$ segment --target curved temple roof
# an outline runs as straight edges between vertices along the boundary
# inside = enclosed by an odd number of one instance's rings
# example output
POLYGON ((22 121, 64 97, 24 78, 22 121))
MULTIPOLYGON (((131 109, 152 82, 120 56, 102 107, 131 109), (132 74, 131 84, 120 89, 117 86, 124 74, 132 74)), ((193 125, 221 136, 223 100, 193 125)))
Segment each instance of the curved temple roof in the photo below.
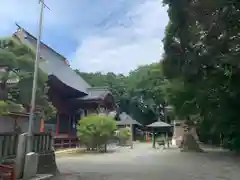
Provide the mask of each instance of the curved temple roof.
POLYGON ((142 124, 135 120, 130 116, 126 113, 124 112, 123 112, 119 115, 120 121, 115 122, 118 124, 116 125, 137 125, 142 126, 142 124))
POLYGON ((100 99, 104 99, 108 94, 112 94, 111 93, 106 87, 90 87, 92 88, 88 88, 87 91, 88 95, 85 96, 79 99, 86 100, 100 99))
POLYGON ((171 127, 173 126, 169 124, 162 121, 157 121, 147 126, 149 127, 158 128, 156 127, 162 128, 167 127, 171 127))
MULTIPOLYGON (((66 58, 42 42, 41 41, 40 51, 40 55, 41 59, 39 63, 39 67, 46 73, 49 75, 53 75, 55 76, 61 81, 65 84, 70 87, 86 94, 88 94, 88 90, 87 89, 92 87, 84 80, 84 79, 73 71, 67 62, 66 58)), ((37 40, 36 38, 24 29, 18 25, 18 29, 16 33, 13 34, 23 43, 35 49, 36 48, 37 40)))

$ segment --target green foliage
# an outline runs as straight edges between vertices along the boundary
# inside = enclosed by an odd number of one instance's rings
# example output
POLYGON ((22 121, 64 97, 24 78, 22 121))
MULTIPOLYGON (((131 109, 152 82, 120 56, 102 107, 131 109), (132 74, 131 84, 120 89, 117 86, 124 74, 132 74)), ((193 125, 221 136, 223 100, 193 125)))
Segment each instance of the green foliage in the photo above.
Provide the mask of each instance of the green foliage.
POLYGON ((160 115, 160 111, 163 109, 166 104, 165 97, 165 87, 168 81, 166 79, 163 75, 162 72, 161 64, 157 63, 152 63, 154 64, 142 66, 131 72, 127 77, 121 74, 117 75, 113 73, 101 74, 103 73, 83 73, 76 70, 76 72, 89 82, 92 86, 107 86, 111 91, 119 107, 119 112, 125 112, 131 115, 134 119, 138 120, 142 124, 149 124, 157 120, 160 115))
POLYGON ((92 149, 93 150, 95 149, 100 150, 101 146, 107 144, 109 139, 112 137, 116 128, 116 124, 115 120, 108 116, 102 115, 92 114, 87 116, 86 116, 79 120, 77 128, 77 135, 83 144, 85 144, 88 149, 92 149))
POLYGON ((0 115, 7 114, 10 112, 22 112, 24 109, 22 105, 14 103, 15 102, 7 101, 0 101, 0 115))
MULTIPOLYGON (((29 47, 21 43, 13 38, 6 38, 0 40, 0 66, 8 67, 5 73, 1 72, 0 76, 1 84, 1 91, 4 92, 6 91, 9 94, 7 99, 16 104, 22 105, 28 113, 30 106, 32 89, 34 66, 35 52, 29 47), (18 82, 12 85, 11 86, 7 85, 7 81, 13 79, 11 80, 18 79, 18 82)), ((36 102, 36 106, 41 107, 41 111, 40 115, 45 117, 48 116, 54 116, 55 112, 55 108, 53 108, 52 104, 48 101, 47 92, 47 86, 46 82, 48 78, 48 75, 44 73, 41 69, 38 69, 37 89, 36 102)))
POLYGON ((167 82, 168 82, 166 78, 163 76, 162 72, 162 68, 160 63, 154 63, 149 65, 141 66, 137 69, 134 71, 130 72, 129 78, 130 92, 131 97, 136 101, 138 101, 138 104, 141 109, 142 112, 148 111, 150 110, 155 114, 156 118, 160 115, 160 111, 163 111, 164 107, 168 104, 166 103, 165 88, 167 82))
POLYGON ((127 141, 130 139, 131 135, 131 129, 128 127, 124 127, 126 128, 121 128, 117 131, 120 131, 118 133, 118 137, 120 141, 120 145, 126 145, 127 141))
POLYGON ((8 111, 8 104, 4 101, 0 101, 0 113, 1 115, 7 113, 8 111))
POLYGON ((211 134, 210 138, 223 136, 229 147, 235 150, 240 150, 240 123, 239 119, 240 97, 240 87, 238 82, 238 78, 240 74, 239 62, 240 48, 239 33, 240 27, 239 23, 240 11, 239 3, 235 0, 230 1, 226 0, 212 0, 214 1, 204 0, 199 1, 191 0, 180 0, 176 1, 168 0, 163 1, 169 8, 168 13, 170 21, 166 29, 164 41, 165 57, 164 56, 163 67, 164 73, 170 81, 169 87, 171 91, 169 98, 171 104, 173 104, 178 115, 185 116, 198 115, 201 119, 199 123, 200 127, 200 134, 211 134), (176 84, 183 84, 177 88, 176 84), (207 123, 208 128, 205 128, 207 123))

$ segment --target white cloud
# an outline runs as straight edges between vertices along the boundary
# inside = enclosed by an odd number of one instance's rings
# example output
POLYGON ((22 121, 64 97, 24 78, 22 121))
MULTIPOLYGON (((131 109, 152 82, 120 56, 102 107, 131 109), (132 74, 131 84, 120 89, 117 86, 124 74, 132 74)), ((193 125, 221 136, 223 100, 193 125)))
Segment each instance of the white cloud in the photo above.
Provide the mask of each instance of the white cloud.
POLYGON ((127 73, 131 70, 135 69, 137 66, 154 62, 160 60, 163 51, 161 41, 164 36, 164 32, 168 19, 166 8, 162 8, 160 0, 148 0, 130 10, 126 15, 122 22, 117 21, 117 25, 113 26, 101 33, 86 37, 81 40, 72 60, 71 65, 74 68, 80 69, 80 71, 88 71, 92 72, 97 71, 106 72, 127 73))

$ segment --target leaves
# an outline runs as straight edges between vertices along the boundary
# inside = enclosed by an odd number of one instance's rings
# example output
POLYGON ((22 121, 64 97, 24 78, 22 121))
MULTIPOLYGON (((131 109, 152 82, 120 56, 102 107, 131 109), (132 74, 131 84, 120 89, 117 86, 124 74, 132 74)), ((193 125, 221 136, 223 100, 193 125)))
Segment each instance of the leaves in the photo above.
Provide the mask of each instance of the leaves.
POLYGON ((82 142, 89 148, 97 148, 104 144, 106 144, 109 139, 113 134, 115 129, 116 129, 116 123, 114 119, 108 116, 104 115, 91 114, 91 115, 86 116, 79 120, 77 128, 77 135, 81 141, 82 142))
MULTIPOLYGON (((6 71, 1 73, 0 74, 2 85, 5 84, 5 89, 8 93, 8 99, 15 103, 23 105, 28 112, 30 106, 33 80, 34 66, 35 52, 30 48, 16 40, 12 38, 7 39, 0 39, 0 67, 7 67, 6 71), (5 83, 10 80, 16 80, 15 83, 10 85, 5 83)), ((55 110, 52 105, 48 100, 45 89, 46 89, 46 82, 49 76, 43 72, 39 68, 38 73, 37 86, 36 105, 41 107, 41 116, 51 116, 55 114, 55 110)))
POLYGON ((121 74, 117 75, 113 73, 102 74, 100 73, 83 73, 75 71, 80 75, 92 85, 95 86, 107 86, 111 91, 115 99, 118 104, 120 112, 125 112, 131 115, 134 119, 138 120, 141 124, 149 124, 157 120, 157 119, 160 114, 159 110, 161 105, 165 103, 165 87, 167 80, 163 75, 161 66, 158 62, 150 65, 142 66, 131 72, 128 77, 121 74))
MULTIPOLYGON (((169 88, 168 99, 174 106, 178 115, 189 116, 198 114, 201 118, 200 125, 205 126, 207 123, 213 135, 220 137, 219 132, 232 143, 233 147, 238 147, 235 143, 239 141, 234 138, 239 138, 239 133, 235 133, 236 129, 239 129, 240 123, 238 119, 240 91, 240 87, 237 78, 240 74, 239 63, 240 46, 239 35, 240 25, 239 27, 240 7, 238 2, 234 0, 229 1, 225 0, 218 1, 218 0, 209 1, 205 0, 200 1, 190 0, 180 0, 178 1, 166 0, 163 2, 169 6, 168 12, 170 21, 166 29, 164 41, 165 56, 163 62, 163 67, 164 73, 169 79, 169 88)), ((204 135, 203 128, 200 128, 204 135)))

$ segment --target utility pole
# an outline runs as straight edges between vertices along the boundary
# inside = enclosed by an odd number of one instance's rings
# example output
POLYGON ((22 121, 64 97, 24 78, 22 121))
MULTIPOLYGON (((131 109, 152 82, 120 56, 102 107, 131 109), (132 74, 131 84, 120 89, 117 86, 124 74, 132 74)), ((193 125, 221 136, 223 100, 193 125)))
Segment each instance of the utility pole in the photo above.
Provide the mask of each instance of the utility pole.
POLYGON ((37 44, 36 51, 36 55, 34 65, 34 72, 33 83, 31 101, 30 112, 29 119, 28 134, 27 149, 27 153, 32 152, 33 138, 33 132, 34 116, 35 104, 36 94, 37 84, 38 74, 39 62, 40 54, 41 36, 42 32, 43 16, 43 11, 45 7, 49 9, 49 8, 44 2, 44 0, 39 0, 39 4, 41 5, 40 10, 39 20, 38 27, 37 44))

